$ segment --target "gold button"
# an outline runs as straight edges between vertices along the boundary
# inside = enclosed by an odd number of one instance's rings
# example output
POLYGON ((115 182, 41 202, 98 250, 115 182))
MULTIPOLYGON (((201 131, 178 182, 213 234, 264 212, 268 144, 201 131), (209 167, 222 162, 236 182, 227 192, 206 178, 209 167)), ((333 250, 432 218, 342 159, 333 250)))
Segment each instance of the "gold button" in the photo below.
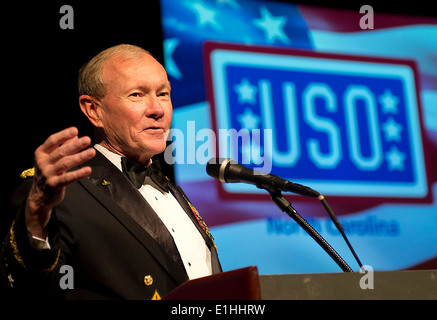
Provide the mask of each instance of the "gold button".
POLYGON ((150 275, 146 275, 144 278, 144 284, 147 286, 149 286, 153 284, 153 277, 150 275))

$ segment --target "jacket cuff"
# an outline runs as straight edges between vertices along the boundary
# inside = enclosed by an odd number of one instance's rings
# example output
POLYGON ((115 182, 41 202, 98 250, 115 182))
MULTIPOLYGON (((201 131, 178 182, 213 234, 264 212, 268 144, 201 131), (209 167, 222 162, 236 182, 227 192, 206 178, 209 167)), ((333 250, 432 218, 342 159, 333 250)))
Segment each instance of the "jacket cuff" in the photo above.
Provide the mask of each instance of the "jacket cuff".
POLYGON ((34 239, 27 229, 25 222, 25 205, 22 205, 9 231, 8 244, 11 248, 11 252, 14 258, 21 267, 30 271, 36 271, 45 273, 49 273, 55 269, 59 261, 60 253, 60 249, 56 246, 57 232, 54 224, 51 220, 48 226, 49 230, 49 239, 53 239, 51 245, 51 249, 43 248, 41 247, 40 240, 34 239))

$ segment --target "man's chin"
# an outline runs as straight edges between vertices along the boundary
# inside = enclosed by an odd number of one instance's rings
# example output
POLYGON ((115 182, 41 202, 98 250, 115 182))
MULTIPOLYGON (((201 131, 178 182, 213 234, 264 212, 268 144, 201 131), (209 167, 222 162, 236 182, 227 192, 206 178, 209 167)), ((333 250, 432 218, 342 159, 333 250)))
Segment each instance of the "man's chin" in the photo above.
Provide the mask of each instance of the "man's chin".
POLYGON ((148 143, 144 144, 143 145, 141 148, 144 152, 144 153, 151 154, 151 156, 164 152, 164 151, 166 147, 165 141, 163 144, 162 142, 152 143, 149 140, 148 143))

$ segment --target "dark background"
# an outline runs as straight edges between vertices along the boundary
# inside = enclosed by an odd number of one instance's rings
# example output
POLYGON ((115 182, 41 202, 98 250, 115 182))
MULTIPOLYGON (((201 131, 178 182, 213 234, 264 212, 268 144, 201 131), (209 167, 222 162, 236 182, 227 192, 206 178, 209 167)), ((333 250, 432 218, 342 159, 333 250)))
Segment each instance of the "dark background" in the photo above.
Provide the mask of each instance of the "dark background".
MULTIPOLYGON (((0 202, 3 209, 0 214, 0 238, 3 239, 13 216, 7 209, 13 191, 20 182, 19 174, 25 169, 33 167, 33 152, 51 134, 72 125, 79 128, 80 135, 91 135, 91 129, 87 120, 78 107, 77 82, 77 75, 79 68, 96 54, 107 47, 122 43, 134 44, 149 50, 159 61, 163 62, 162 36, 159 1, 155 0, 131 1, 52 1, 16 2, 3 7, 1 11, 2 49, 2 58, 1 73, 3 86, 1 98, 2 104, 1 148, 2 152, 1 180, 4 185, 1 192, 0 202), (62 30, 59 25, 61 6, 67 4, 74 8, 74 30, 62 30)), ((326 7, 347 9, 357 11, 364 4, 372 5, 375 12, 415 15, 436 16, 437 10, 417 2, 399 2, 385 3, 363 0, 359 1, 338 2, 334 4, 324 1, 285 1, 326 7)), ((167 167, 167 175, 172 176, 171 168, 167 167)))

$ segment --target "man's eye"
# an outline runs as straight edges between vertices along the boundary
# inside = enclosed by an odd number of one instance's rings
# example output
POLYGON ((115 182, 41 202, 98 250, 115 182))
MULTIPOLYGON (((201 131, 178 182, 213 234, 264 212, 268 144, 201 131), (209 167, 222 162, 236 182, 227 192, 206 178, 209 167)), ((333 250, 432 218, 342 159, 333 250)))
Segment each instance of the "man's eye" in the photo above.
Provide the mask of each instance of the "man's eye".
POLYGON ((137 92, 134 92, 129 95, 131 97, 141 97, 141 93, 137 92))

